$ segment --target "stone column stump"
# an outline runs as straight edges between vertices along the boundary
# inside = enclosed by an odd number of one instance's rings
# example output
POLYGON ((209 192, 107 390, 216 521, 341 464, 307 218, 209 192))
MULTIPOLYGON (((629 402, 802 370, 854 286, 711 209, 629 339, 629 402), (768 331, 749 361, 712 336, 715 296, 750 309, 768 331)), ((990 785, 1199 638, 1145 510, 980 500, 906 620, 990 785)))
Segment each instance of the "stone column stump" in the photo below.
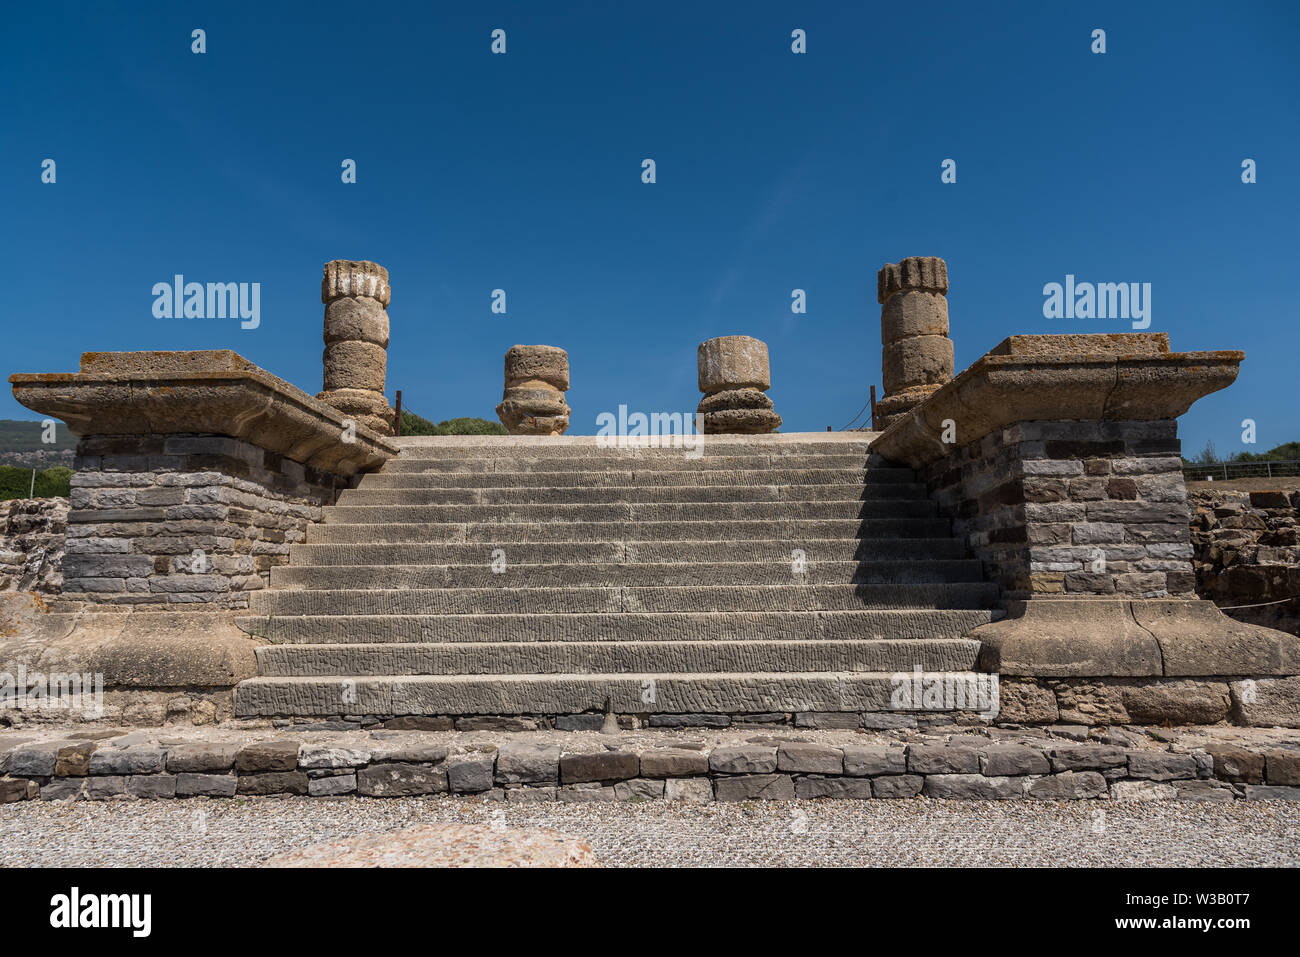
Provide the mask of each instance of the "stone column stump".
POLYGON ((883 397, 877 402, 874 428, 882 431, 953 378, 954 348, 950 338, 946 296, 949 286, 945 260, 934 257, 909 257, 896 264, 887 264, 878 272, 878 300, 882 306, 881 317, 883 397))
POLYGON ((496 409, 499 419, 513 435, 561 435, 568 429, 571 411, 563 395, 569 386, 569 367, 567 351, 558 347, 543 345, 514 345, 505 354, 505 385, 503 399, 496 409))
POLYGON ((781 425, 782 419, 774 410, 772 401, 765 393, 771 386, 768 348, 764 342, 748 336, 725 336, 704 341, 699 345, 697 354, 698 386, 704 396, 696 410, 704 416, 704 431, 708 434, 736 433, 745 434, 762 434, 774 431, 781 425))
POLYGON ((316 397, 380 435, 393 435, 393 412, 385 398, 386 359, 390 325, 386 309, 391 297, 387 269, 374 263, 363 261, 331 261, 324 266, 321 297, 325 305, 324 318, 323 390, 316 397))

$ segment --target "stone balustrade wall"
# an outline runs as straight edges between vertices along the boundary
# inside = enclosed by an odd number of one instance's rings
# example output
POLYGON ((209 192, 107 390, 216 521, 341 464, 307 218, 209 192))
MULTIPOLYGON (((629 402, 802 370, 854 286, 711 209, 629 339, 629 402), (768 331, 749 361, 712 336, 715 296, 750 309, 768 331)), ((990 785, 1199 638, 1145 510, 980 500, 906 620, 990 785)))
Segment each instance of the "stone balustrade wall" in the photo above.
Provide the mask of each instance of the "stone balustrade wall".
POLYGON ((92 436, 81 441, 71 491, 63 590, 65 597, 98 603, 173 609, 202 605, 213 608, 247 608, 249 592, 266 587, 271 566, 287 563, 290 543, 304 540, 307 525, 320 519, 321 507, 332 502, 338 489, 350 487, 351 481, 323 473, 241 440, 215 435, 92 436))
POLYGON ((964 535, 974 555, 986 563, 986 574, 1001 587, 1004 598, 1107 596, 1117 598, 1194 596, 1188 511, 1175 420, 1148 422, 1022 422, 994 432, 923 469, 922 476, 958 534, 964 535))

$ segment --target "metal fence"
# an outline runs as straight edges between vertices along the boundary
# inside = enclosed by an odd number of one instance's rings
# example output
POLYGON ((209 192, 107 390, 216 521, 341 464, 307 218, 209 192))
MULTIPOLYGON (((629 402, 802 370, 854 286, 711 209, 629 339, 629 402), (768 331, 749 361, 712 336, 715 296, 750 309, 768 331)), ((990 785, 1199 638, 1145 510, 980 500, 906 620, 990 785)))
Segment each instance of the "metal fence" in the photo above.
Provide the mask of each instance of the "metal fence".
POLYGON ((1227 480, 1235 478, 1273 478, 1289 476, 1300 476, 1300 461, 1264 461, 1252 462, 1230 461, 1187 465, 1183 467, 1185 481, 1227 480))

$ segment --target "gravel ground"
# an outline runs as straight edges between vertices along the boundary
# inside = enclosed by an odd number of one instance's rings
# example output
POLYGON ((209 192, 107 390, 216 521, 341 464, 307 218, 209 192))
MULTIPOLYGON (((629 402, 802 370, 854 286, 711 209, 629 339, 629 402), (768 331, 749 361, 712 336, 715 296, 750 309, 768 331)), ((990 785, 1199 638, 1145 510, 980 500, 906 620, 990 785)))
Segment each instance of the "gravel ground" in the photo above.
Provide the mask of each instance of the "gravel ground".
POLYGON ((158 802, 22 802, 0 807, 0 866, 251 866, 279 853, 358 835, 429 823, 484 824, 496 828, 547 828, 588 841, 605 866, 952 866, 956 865, 1171 866, 1300 866, 1300 803, 1274 802, 1112 804, 1103 802, 814 801, 693 806, 675 803, 506 805, 474 799, 442 797, 413 799, 313 798, 198 799, 158 802))

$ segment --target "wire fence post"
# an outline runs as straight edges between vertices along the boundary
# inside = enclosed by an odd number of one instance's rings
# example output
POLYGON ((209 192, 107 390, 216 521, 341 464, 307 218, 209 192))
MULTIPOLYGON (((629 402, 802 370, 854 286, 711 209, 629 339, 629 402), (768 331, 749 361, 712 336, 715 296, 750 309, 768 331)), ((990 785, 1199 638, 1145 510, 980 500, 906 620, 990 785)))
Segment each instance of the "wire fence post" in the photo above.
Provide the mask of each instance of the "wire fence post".
POLYGON ((402 390, 396 390, 395 426, 395 435, 400 437, 402 433, 401 429, 402 423, 402 390))
POLYGON ((33 467, 32 472, 31 482, 31 486, 29 494, 29 498, 34 498, 34 487, 36 476, 36 469, 37 468, 33 467))

